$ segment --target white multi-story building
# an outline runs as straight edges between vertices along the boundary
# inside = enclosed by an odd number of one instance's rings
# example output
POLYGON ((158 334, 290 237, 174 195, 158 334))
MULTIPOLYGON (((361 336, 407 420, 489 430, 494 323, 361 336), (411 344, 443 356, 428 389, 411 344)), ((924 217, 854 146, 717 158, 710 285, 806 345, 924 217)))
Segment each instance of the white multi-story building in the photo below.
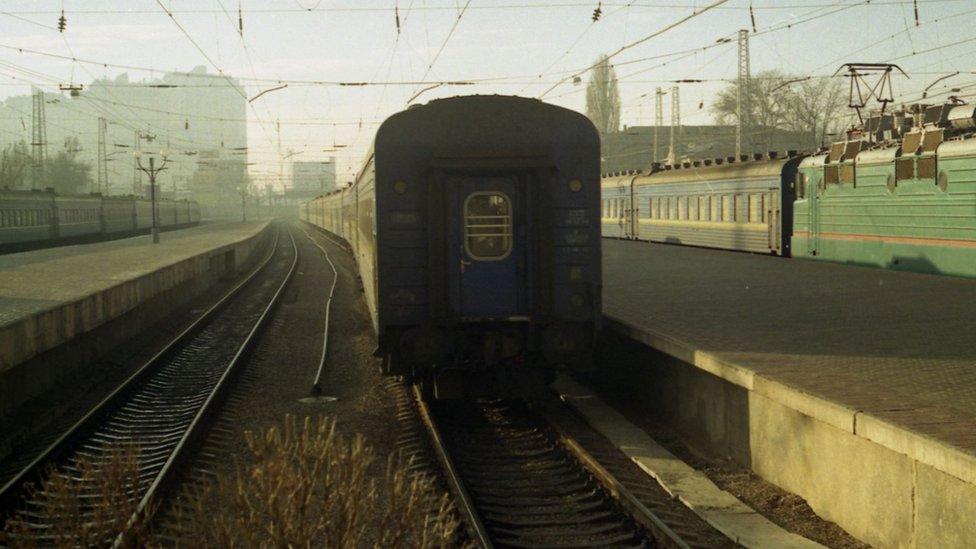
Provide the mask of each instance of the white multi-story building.
MULTIPOLYGON (((145 192, 146 176, 135 169, 134 150, 167 150, 168 154, 167 170, 158 177, 163 196, 193 197, 200 156, 218 156, 224 162, 235 165, 233 172, 244 174, 247 161, 246 102, 244 90, 236 80, 207 72, 202 65, 187 73, 165 73, 161 77, 132 82, 126 73, 112 79, 95 80, 75 94, 52 92, 44 93, 47 157, 53 157, 64 148, 65 140, 72 137, 78 140, 77 159, 91 165, 92 182, 88 191, 109 194, 141 194, 145 192), (101 181, 98 168, 100 119, 104 120, 106 180, 101 181)), ((31 94, 11 97, 0 103, 0 148, 22 140, 31 149, 33 104, 31 94)), ((27 178, 23 186, 31 188, 31 179, 27 178)), ((240 184, 228 181, 228 187, 240 184)))
POLYGON ((336 176, 334 158, 324 161, 292 161, 291 166, 292 176, 291 189, 295 194, 308 195, 312 196, 331 192, 336 189, 336 176))

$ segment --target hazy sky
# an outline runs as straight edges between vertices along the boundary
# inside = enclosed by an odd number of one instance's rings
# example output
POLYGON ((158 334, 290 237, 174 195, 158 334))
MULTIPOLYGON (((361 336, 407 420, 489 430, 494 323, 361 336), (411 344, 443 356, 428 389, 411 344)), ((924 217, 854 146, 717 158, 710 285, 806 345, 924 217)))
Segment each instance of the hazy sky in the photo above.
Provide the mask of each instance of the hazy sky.
MULTIPOLYGON (((538 96, 565 77, 570 80, 549 91, 543 99, 583 111, 585 83, 574 87, 569 77, 598 58, 651 34, 714 2, 710 0, 619 0, 602 3, 602 19, 590 20, 597 1, 559 0, 160 0, 99 1, 95 0, 10 0, 0 3, 0 97, 28 93, 30 82, 55 90, 59 83, 86 83, 95 78, 128 72, 131 81, 148 78, 170 70, 187 71, 199 64, 244 79, 248 98, 276 84, 253 78, 378 83, 370 86, 304 85, 297 82, 255 100, 248 114, 250 154, 255 174, 278 171, 278 135, 274 121, 280 119, 281 148, 299 153, 291 158, 316 161, 338 153, 322 151, 339 144, 338 169, 343 181, 358 167, 379 120, 405 107, 408 99, 428 86, 403 81, 477 81, 475 85, 438 87, 421 93, 419 102, 457 94, 492 93, 538 96), (18 52, 9 45, 78 58, 156 70, 126 70, 18 52), (62 8, 68 21, 63 35, 55 29, 62 8), (243 18, 243 41, 238 32, 238 10, 243 18)), ((894 79, 895 96, 911 99, 940 76, 957 71, 963 73, 934 86, 932 92, 948 93, 947 87, 962 87, 961 96, 976 91, 976 0, 920 0, 917 27, 912 0, 730 0, 725 4, 614 57, 624 106, 622 122, 631 125, 653 123, 653 89, 679 79, 705 79, 705 83, 680 85, 682 121, 691 125, 711 122, 710 101, 715 91, 736 75, 736 44, 715 42, 751 25, 750 5, 758 33, 751 37, 752 73, 773 68, 798 75, 831 75, 843 61, 898 62, 912 77, 894 79)))

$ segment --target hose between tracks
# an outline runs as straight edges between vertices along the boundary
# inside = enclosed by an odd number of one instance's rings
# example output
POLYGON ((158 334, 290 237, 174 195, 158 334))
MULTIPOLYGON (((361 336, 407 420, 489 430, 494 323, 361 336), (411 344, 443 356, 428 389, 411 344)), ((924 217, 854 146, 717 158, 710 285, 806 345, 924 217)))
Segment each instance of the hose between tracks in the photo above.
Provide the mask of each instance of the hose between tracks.
POLYGON ((323 332, 323 341, 321 355, 312 387, 311 391, 313 395, 320 395, 322 391, 321 384, 321 379, 325 366, 327 354, 329 337, 330 315, 331 306, 338 280, 338 275, 337 270, 327 250, 319 243, 303 228, 303 231, 310 242, 321 250, 334 275, 332 284, 326 301, 324 327, 323 332))

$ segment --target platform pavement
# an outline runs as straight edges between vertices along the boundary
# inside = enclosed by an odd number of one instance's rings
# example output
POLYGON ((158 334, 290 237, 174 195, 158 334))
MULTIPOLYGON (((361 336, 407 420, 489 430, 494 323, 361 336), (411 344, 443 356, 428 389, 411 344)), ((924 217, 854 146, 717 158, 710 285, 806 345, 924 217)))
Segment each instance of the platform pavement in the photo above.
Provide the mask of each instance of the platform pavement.
MULTIPOLYGON (((36 375, 18 374, 18 380, 13 380, 10 373, 16 366, 101 325, 124 315, 154 298, 175 301, 180 297, 166 292, 194 291, 202 289, 218 278, 238 268, 257 246, 258 237, 268 225, 268 221, 214 223, 188 229, 162 233, 160 244, 152 244, 149 235, 82 245, 60 247, 0 256, 0 399, 0 414, 19 394, 22 381, 36 375)), ((139 321, 152 321, 152 315, 145 314, 139 321)), ((35 377, 51 378, 38 372, 35 377)))
POLYGON ((888 546, 976 544, 976 413, 976 281, 723 251, 604 239, 604 311, 610 327, 747 392, 743 395, 674 367, 657 373, 674 377, 656 381, 686 395, 688 401, 668 411, 693 434, 750 466, 763 477, 805 497, 816 511, 869 543, 888 546))

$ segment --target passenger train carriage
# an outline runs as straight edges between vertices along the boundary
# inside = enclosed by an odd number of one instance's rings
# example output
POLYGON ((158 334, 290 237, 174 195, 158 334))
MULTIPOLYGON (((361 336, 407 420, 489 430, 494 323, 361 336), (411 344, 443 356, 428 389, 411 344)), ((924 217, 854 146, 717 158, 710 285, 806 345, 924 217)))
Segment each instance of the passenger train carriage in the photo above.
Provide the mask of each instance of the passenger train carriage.
MULTIPOLYGON (((100 195, 59 195, 46 191, 17 191, 0 189, 0 252, 18 251, 42 246, 81 242, 103 237, 116 237, 135 234, 150 227, 152 210, 150 201, 130 196, 124 197, 104 197, 100 195)), ((200 221, 199 203, 189 201, 158 200, 159 227, 169 228, 193 225, 200 221)))
POLYGON ((976 105, 949 103, 942 105, 910 105, 897 112, 872 114, 864 128, 850 131, 847 139, 811 156, 726 158, 654 169, 648 174, 624 174, 606 177, 602 184, 602 234, 607 237, 632 239, 764 253, 910 271, 976 277, 976 105))
POLYGON ((656 167, 648 174, 626 174, 604 178, 602 185, 602 228, 603 236, 697 246, 722 248, 789 256, 795 176, 801 158, 791 154, 784 158, 771 157, 736 161, 732 158, 674 166, 656 167))
POLYGON ((601 278, 599 138, 591 122, 581 114, 532 99, 498 96, 471 96, 437 100, 393 115, 377 130, 373 150, 352 186, 301 205, 301 218, 345 239, 354 251, 387 373, 430 377, 439 388, 480 373, 548 371, 555 365, 588 366, 601 313, 601 278))

